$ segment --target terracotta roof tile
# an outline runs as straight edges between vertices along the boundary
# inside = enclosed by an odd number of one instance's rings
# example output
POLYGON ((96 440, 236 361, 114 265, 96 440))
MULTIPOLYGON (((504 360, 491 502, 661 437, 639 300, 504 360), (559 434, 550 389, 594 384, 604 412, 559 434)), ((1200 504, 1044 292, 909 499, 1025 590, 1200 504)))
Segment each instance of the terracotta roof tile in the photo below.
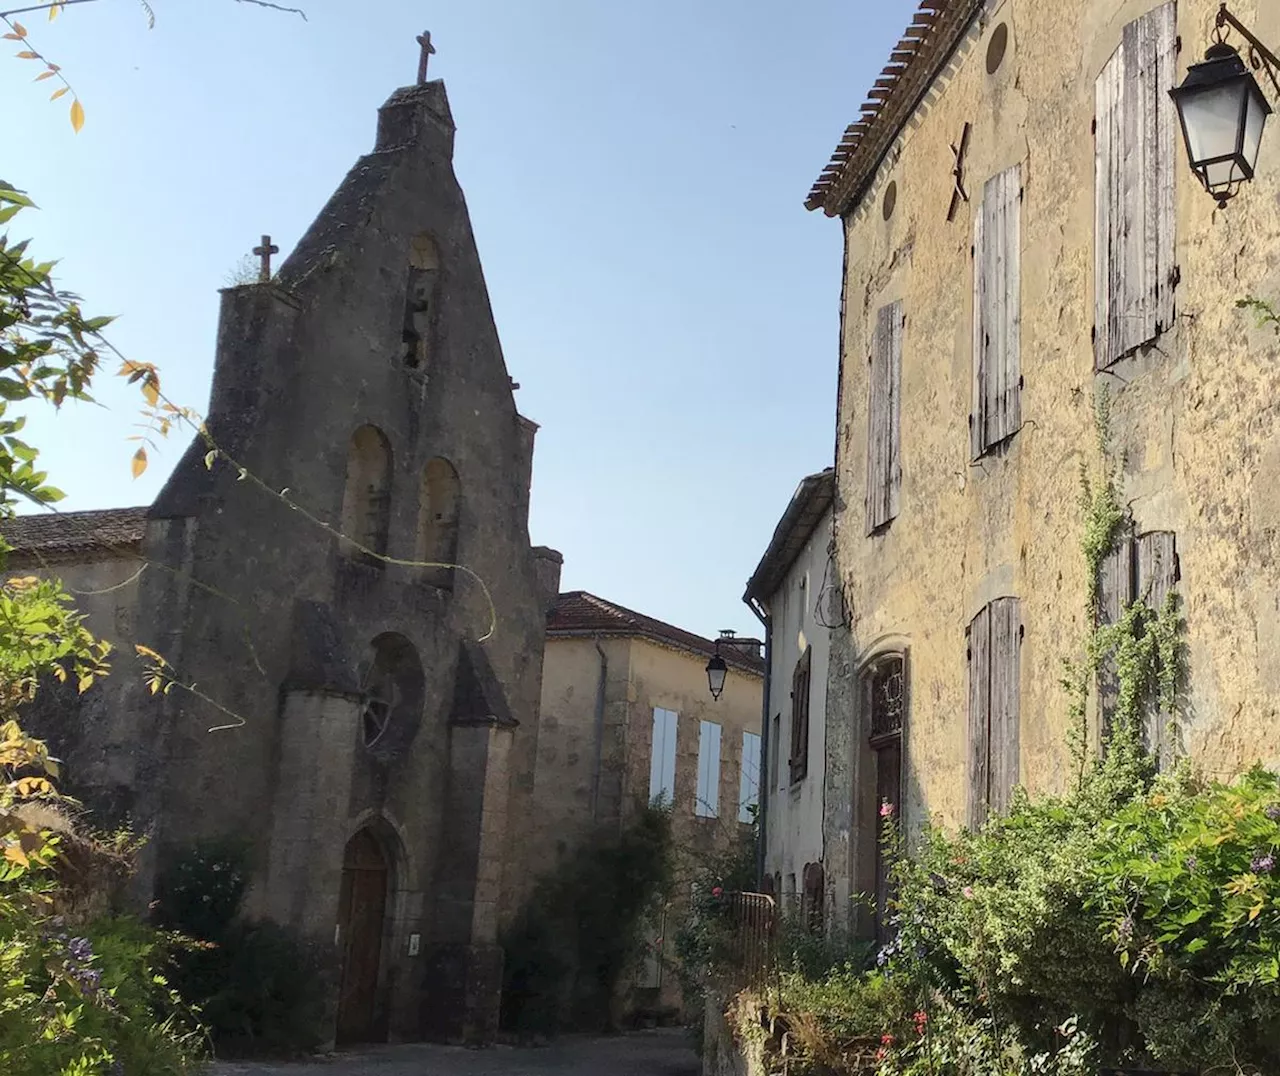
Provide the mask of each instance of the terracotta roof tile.
POLYGON ((829 162, 815 182, 804 204, 810 209, 822 208, 831 217, 842 214, 863 194, 898 135, 936 78, 946 67, 986 0, 922 0, 920 7, 861 108, 861 119, 847 128, 829 162))
MULTIPOLYGON (((714 641, 610 602, 584 591, 561 593, 548 618, 547 632, 550 637, 564 637, 598 635, 623 636, 639 636, 711 658, 717 646, 714 641)), ((757 648, 755 659, 734 646, 721 645, 721 654, 727 664, 739 670, 762 675, 764 667, 757 648)), ((738 647, 750 646, 752 640, 736 640, 738 647)))
POLYGON ((0 533, 18 555, 26 554, 57 558, 86 554, 95 551, 108 552, 114 548, 136 546, 144 536, 148 509, 144 507, 73 512, 54 512, 17 516, 0 522, 0 533))

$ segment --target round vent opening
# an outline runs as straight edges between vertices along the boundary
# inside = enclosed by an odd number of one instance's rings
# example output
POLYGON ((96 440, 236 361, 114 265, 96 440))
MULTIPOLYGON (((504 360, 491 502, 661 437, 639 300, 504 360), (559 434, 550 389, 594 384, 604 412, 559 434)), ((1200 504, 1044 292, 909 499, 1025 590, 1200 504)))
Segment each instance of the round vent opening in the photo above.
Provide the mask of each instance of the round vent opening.
POLYGON ((986 58, 986 69, 989 74, 994 74, 1000 67, 1006 55, 1009 35, 1007 23, 1002 22, 994 30, 989 40, 986 58))
POLYGON ((883 197, 882 206, 883 220, 888 221, 892 216, 896 207, 897 193, 897 186, 896 181, 890 181, 886 188, 883 197))

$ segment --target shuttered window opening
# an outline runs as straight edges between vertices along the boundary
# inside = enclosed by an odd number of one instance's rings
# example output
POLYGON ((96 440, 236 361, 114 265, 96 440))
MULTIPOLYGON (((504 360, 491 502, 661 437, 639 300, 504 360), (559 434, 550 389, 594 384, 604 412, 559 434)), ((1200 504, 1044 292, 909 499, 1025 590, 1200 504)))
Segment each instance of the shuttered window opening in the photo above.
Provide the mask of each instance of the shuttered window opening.
POLYGON ((905 811, 902 802, 903 735, 908 706, 906 654, 889 654, 878 658, 863 670, 861 678, 862 700, 876 792, 874 817, 869 820, 876 837, 874 844, 874 919, 876 940, 883 945, 891 939, 890 910, 893 897, 892 880, 892 858, 880 838, 883 822, 879 812, 883 804, 890 804, 899 830, 905 825, 905 811))
POLYGON ((738 822, 749 823, 753 821, 759 801, 762 740, 760 734, 744 731, 742 737, 742 748, 740 770, 738 812, 738 822))
POLYGON ((969 825, 976 829, 992 812, 1001 813, 1008 808, 1010 795, 1019 778, 1020 654, 1022 631, 1019 599, 1008 597, 991 602, 974 619, 968 628, 969 739, 969 825))
POLYGON ((807 776, 809 748, 809 714, 811 686, 810 682, 812 647, 808 647, 797 663, 793 675, 792 698, 790 770, 791 782, 795 783, 807 776))
MULTIPOLYGON (((1105 625, 1118 622, 1132 603, 1141 602, 1154 612, 1159 612, 1181 578, 1175 532, 1153 531, 1136 535, 1127 527, 1099 568, 1099 622, 1105 625)), ((1174 715, 1161 708, 1159 697, 1144 700, 1142 733, 1145 745, 1160 766, 1172 760, 1171 724, 1174 715)), ((1099 670, 1098 685, 1101 743, 1106 744, 1117 703, 1119 686, 1113 656, 1106 659, 1099 670)))
POLYGON ((654 708, 651 747, 650 802, 663 802, 667 806, 674 804, 676 755, 678 726, 678 716, 676 712, 661 708, 654 708))
POLYGON ((878 310, 869 361, 869 383, 866 499, 867 534, 871 534, 888 525, 898 514, 901 483, 900 438, 902 344, 904 327, 903 303, 896 301, 878 310))
POLYGON ((1157 337, 1172 326, 1177 272, 1175 264, 1176 110, 1167 92, 1177 83, 1177 13, 1175 0, 1170 0, 1124 27, 1122 43, 1103 69, 1096 83, 1095 145, 1096 166, 1095 265, 1095 367, 1101 370, 1157 337))
POLYGON ((715 818, 719 817, 719 790, 721 770, 721 725, 715 722, 701 721, 699 732, 699 764, 694 813, 696 817, 715 818))
POLYGON ((974 460, 1014 435, 1022 425, 1020 402, 1022 383, 1020 363, 1021 284, 1020 267, 1022 182, 1022 165, 1017 165, 987 180, 975 220, 974 248, 973 369, 973 410, 970 416, 971 453, 974 460))

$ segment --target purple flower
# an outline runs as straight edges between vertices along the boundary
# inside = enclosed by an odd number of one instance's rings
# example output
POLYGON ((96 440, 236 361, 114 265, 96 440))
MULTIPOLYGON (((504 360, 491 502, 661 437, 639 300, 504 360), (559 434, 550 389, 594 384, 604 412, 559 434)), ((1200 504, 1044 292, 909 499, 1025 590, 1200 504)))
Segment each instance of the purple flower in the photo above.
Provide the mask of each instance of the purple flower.
POLYGON ((1272 804, 1265 808, 1264 812, 1266 816, 1273 821, 1280 821, 1280 804, 1272 804))
POLYGON ((1197 865, 1197 856, 1191 855, 1185 861, 1185 867, 1187 871, 1194 871, 1197 865))
POLYGON ((91 968, 82 968, 72 974, 85 993, 92 994, 96 992, 100 986, 101 974, 98 970, 91 968))
POLYGON ((85 962, 92 958, 93 953, 91 943, 88 939, 81 937, 77 937, 70 940, 67 946, 67 951, 74 960, 81 962, 85 962))
POLYGON ((1118 940, 1123 944, 1128 942, 1132 937, 1134 926, 1134 921, 1131 915, 1126 915, 1119 923, 1117 929, 1118 940))
POLYGON ((1255 856, 1251 862, 1251 869, 1254 874, 1269 874, 1274 870, 1275 862, 1273 855, 1269 853, 1263 855, 1255 856))

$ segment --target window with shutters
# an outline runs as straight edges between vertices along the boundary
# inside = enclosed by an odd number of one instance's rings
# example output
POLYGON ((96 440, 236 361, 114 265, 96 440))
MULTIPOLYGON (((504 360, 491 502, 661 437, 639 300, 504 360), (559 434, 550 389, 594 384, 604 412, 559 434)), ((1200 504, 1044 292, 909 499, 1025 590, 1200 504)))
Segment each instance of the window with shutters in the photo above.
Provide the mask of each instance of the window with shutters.
POLYGON ((701 721, 699 732, 699 766, 694 813, 696 817, 715 818, 719 817, 719 789, 721 769, 721 725, 715 722, 701 721))
POLYGON ((674 803, 676 754, 678 730, 678 713, 662 708, 654 708, 651 745, 650 801, 670 805, 674 803))
POLYGON ((790 771, 790 777, 793 784, 803 779, 808 773, 810 701, 810 686, 812 647, 808 647, 797 663, 793 675, 792 696, 790 771))
POLYGON ((1020 239, 1022 188, 1022 166, 1017 165, 987 180, 975 220, 974 244, 973 373, 973 410, 970 416, 971 454, 976 459, 1013 436, 1021 426, 1020 322, 1021 318, 1020 239))
POLYGON ((824 871, 821 863, 810 863, 805 865, 802 876, 803 882, 801 901, 801 916, 806 930, 813 935, 823 934, 824 910, 824 871))
POLYGON ((781 752, 781 734, 782 716, 780 712, 774 715, 769 755, 770 781, 770 788, 782 790, 779 784, 779 760, 781 752))
POLYGON ((1096 85, 1095 140, 1096 171, 1095 257, 1095 367, 1101 370, 1155 338, 1173 324, 1177 272, 1174 261, 1175 219, 1176 111, 1168 92, 1177 82, 1177 24, 1175 0, 1169 0, 1124 27, 1122 43, 1099 75, 1096 85))
POLYGON ((738 821, 742 823, 752 822, 759 804, 761 741, 760 734, 744 731, 742 735, 742 750, 740 768, 738 813, 738 821))
POLYGON ((869 363, 869 386, 866 497, 867 534, 873 533, 887 526, 898 514, 901 481, 900 436, 901 357, 904 322, 902 301, 897 301, 879 309, 869 363))
MULTIPOLYGON (((1132 603, 1139 602, 1157 613, 1181 578, 1175 533, 1165 531, 1153 531, 1135 535, 1132 528, 1126 528, 1117 539, 1115 546, 1099 567, 1098 593, 1099 597, 1098 617, 1101 625, 1118 623, 1132 603)), ((1173 745, 1170 741, 1170 724, 1173 715, 1161 709, 1159 698, 1143 699, 1143 736, 1145 745, 1158 765, 1170 761, 1173 745)), ((1118 699, 1119 687, 1113 656, 1108 656, 1099 671, 1098 684, 1101 743, 1106 744, 1118 699)))
POLYGON ((969 624, 967 646, 969 697, 969 821, 972 828, 980 826, 992 812, 1004 812, 1019 775, 1020 650, 1022 634, 1019 599, 1008 597, 991 602, 969 624))
POLYGON ((898 825, 902 825, 902 746, 907 707, 906 655, 898 653, 878 656, 861 673, 862 705, 868 727, 868 743, 871 753, 871 770, 875 784, 875 813, 870 823, 875 829, 875 841, 866 843, 874 849, 875 938, 882 943, 890 938, 888 908, 892 897, 890 861, 879 837, 883 826, 880 810, 885 803, 891 805, 898 825))

